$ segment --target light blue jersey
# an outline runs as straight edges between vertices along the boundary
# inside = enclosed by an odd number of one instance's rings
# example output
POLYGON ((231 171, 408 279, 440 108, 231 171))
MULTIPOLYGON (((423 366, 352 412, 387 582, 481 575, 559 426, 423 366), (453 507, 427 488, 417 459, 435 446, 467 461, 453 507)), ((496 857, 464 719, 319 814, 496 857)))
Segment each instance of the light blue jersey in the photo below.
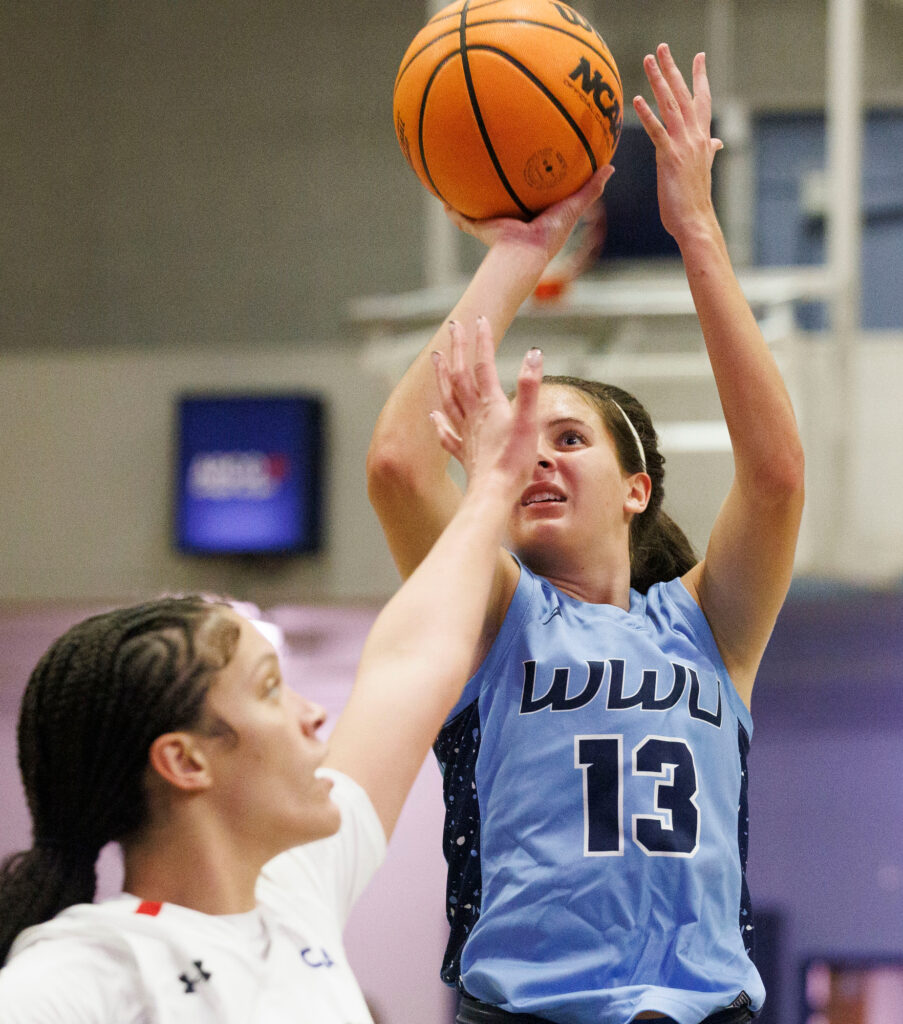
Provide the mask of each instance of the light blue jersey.
POLYGON ((444 847, 449 864, 448 911, 452 932, 442 977, 483 1001, 566 1024, 623 1024, 648 1009, 690 1024, 729 1004, 761 1006, 765 991, 748 953, 753 931, 744 876, 746 853, 746 757, 752 719, 730 680, 704 616, 679 579, 653 586, 645 596, 631 590, 631 611, 576 601, 524 568, 501 630, 478 673, 471 679, 435 745, 443 771, 447 814, 444 847))

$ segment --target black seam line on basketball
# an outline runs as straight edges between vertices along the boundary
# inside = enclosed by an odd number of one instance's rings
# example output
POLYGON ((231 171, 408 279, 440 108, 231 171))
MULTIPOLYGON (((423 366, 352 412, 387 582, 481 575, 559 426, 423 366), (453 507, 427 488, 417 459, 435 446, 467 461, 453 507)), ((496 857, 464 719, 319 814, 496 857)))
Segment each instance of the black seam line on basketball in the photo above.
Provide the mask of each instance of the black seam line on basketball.
POLYGON ((487 152, 503 187, 525 216, 531 216, 535 212, 527 207, 517 194, 506 176, 490 139, 478 102, 470 68, 467 50, 466 29, 466 18, 470 0, 465 0, 461 13, 460 28, 460 48, 463 71, 473 113, 487 152))
POLYGON ((554 25, 545 22, 524 18, 499 18, 483 21, 470 21, 467 27, 472 28, 497 25, 528 25, 546 29, 562 34, 585 46, 599 58, 617 78, 619 86, 622 85, 619 73, 613 62, 613 58, 610 53, 608 57, 591 43, 564 26, 554 25))
POLYGON ((515 58, 501 49, 483 44, 477 44, 470 48, 475 51, 494 53, 503 58, 514 66, 526 76, 549 100, 566 120, 586 152, 593 172, 597 171, 597 165, 595 155, 588 140, 578 124, 556 96, 549 90, 541 80, 515 58))
POLYGON ((448 55, 435 66, 423 90, 418 121, 418 143, 423 169, 436 194, 445 204, 449 202, 441 193, 431 175, 427 161, 424 145, 424 120, 428 97, 433 82, 439 72, 449 60, 457 56, 457 50, 453 53, 448 55))
MULTIPOLYGON (((460 30, 458 26, 443 32, 423 45, 398 71, 393 89, 393 97, 403 76, 411 65, 417 59, 431 47, 452 35, 460 35, 460 30)), ((457 55, 458 51, 456 50, 452 53, 447 55, 446 58, 457 55)))
MULTIPOLYGON (((602 61, 618 81, 618 85, 622 90, 622 85, 619 73, 611 58, 607 57, 591 44, 581 39, 572 32, 565 28, 527 19, 500 19, 488 21, 472 22, 467 27, 501 25, 524 24, 549 29, 564 35, 584 45, 602 61)), ((424 44, 422 48, 417 51, 397 73, 393 89, 393 96, 403 76, 414 61, 418 58, 432 46, 451 35, 460 33, 459 27, 444 32, 424 44)))

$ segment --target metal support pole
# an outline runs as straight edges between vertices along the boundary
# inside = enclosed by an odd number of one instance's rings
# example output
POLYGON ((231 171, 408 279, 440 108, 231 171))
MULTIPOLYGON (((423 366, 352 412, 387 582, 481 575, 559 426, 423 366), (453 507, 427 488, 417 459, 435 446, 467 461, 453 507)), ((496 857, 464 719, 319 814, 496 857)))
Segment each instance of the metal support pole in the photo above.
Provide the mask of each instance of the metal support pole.
POLYGON ((709 0, 706 11, 706 52, 708 73, 713 96, 713 113, 715 131, 724 143, 724 151, 716 156, 717 167, 715 200, 719 210, 719 217, 732 258, 736 266, 746 266, 752 262, 752 228, 754 205, 750 143, 750 121, 748 105, 738 94, 734 70, 737 65, 737 16, 735 0, 709 0))
POLYGON ((827 170, 829 206, 826 219, 826 257, 833 284, 833 297, 829 305, 830 314, 834 403, 832 413, 835 480, 832 488, 834 508, 831 518, 829 563, 842 568, 852 564, 852 553, 847 551, 852 542, 854 476, 853 471, 853 446, 856 417, 856 349, 860 326, 862 221, 863 98, 862 87, 864 15, 863 0, 831 0, 828 7, 826 116, 827 136, 827 170))
MULTIPOLYGON (((426 287, 435 287, 453 283, 458 278, 458 233, 446 216, 443 207, 431 193, 427 193, 424 203, 424 222, 425 226, 424 249, 424 274, 426 287)), ((427 20, 447 5, 448 0, 426 0, 426 16, 427 20)))

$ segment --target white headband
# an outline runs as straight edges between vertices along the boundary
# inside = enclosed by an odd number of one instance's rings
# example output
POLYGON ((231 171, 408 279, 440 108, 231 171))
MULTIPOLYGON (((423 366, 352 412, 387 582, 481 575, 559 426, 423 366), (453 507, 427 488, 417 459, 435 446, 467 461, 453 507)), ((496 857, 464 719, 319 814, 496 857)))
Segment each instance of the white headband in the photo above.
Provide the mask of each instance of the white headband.
POLYGON ((643 472, 646 472, 647 466, 644 448, 641 439, 637 430, 633 423, 624 410, 614 399, 611 399, 612 403, 618 410, 626 422, 635 441, 642 466, 643 472))

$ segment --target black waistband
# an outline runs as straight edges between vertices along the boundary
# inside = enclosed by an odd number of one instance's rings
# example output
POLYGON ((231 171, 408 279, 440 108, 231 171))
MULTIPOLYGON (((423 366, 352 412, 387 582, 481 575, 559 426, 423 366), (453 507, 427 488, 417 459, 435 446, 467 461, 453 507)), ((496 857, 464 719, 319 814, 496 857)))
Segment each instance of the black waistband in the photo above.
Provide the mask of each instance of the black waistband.
POLYGON ((461 994, 456 1020, 456 1024, 551 1024, 547 1018, 542 1018, 529 1014, 513 1013, 503 1010, 499 1007, 484 1003, 465 994, 461 994))
MULTIPOLYGON (((455 1024, 553 1024, 550 1019, 522 1013, 512 1013, 495 1006, 482 1002, 462 993, 455 1024)), ((700 1024, 747 1024, 754 1019, 754 1014, 747 1008, 729 1008, 717 1012, 705 1018, 700 1024)), ((669 1018, 653 1019, 648 1024, 676 1024, 669 1018)))

